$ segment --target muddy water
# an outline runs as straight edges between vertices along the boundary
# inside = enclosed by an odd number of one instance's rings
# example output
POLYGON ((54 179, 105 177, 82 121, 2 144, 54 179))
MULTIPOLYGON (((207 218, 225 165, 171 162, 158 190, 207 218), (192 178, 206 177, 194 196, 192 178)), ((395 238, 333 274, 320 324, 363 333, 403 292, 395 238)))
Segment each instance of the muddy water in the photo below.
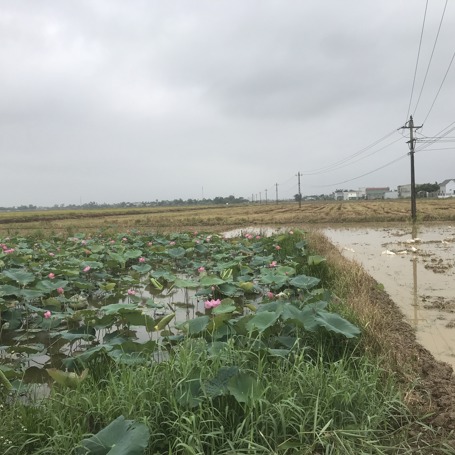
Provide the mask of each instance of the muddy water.
POLYGON ((325 229, 324 233, 342 252, 344 256, 361 264, 367 272, 383 285, 390 296, 401 309, 409 323, 415 328, 418 341, 430 351, 436 359, 449 363, 455 370, 455 287, 454 283, 455 265, 455 226, 434 226, 430 227, 420 227, 412 233, 411 229, 391 228, 361 228, 325 229))

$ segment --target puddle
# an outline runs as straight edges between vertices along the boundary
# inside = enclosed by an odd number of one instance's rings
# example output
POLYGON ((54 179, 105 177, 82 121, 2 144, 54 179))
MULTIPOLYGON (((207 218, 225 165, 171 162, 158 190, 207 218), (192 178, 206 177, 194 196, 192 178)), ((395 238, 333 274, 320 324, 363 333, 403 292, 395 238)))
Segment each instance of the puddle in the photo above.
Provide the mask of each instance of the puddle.
POLYGON ((360 263, 375 280, 384 285, 386 291, 399 307, 408 321, 416 330, 417 340, 433 354, 436 359, 446 362, 455 369, 455 288, 454 284, 455 264, 455 226, 433 226, 431 227, 419 227, 417 232, 411 232, 411 228, 360 228, 326 229, 322 232, 342 251, 344 256, 360 263))

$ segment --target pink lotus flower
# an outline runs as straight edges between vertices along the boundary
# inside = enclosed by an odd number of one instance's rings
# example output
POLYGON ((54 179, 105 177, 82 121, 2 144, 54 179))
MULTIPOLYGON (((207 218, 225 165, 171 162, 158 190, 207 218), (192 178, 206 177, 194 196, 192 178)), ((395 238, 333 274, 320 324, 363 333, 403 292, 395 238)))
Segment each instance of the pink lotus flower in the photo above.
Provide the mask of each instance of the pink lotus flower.
POLYGON ((270 299, 274 299, 275 296, 273 292, 269 291, 267 293, 267 297, 270 299))
POLYGON ((148 242, 147 244, 148 246, 152 246, 153 244, 153 242, 148 242))
POLYGON ((269 265, 270 268, 277 267, 277 261, 272 261, 269 265))
POLYGON ((260 235, 257 235, 256 238, 258 240, 261 238, 260 235))
POLYGON ((290 233, 288 234, 293 235, 294 232, 292 230, 288 232, 290 233))
POLYGON ((146 261, 147 260, 143 257, 141 257, 138 259, 139 263, 145 263, 146 261))
POLYGON ((198 272, 201 273, 206 271, 205 267, 202 266, 198 268, 198 272))
POLYGON ((275 248, 277 250, 281 250, 281 247, 278 245, 276 245, 275 248))
POLYGON ((83 270, 83 272, 87 272, 91 270, 91 267, 90 266, 86 266, 83 270))
POLYGON ((125 237, 123 237, 122 240, 123 241, 125 242, 129 240, 125 237))
POLYGON ((211 309, 216 307, 220 305, 221 304, 221 300, 219 299, 216 300, 212 299, 213 300, 208 300, 204 302, 204 305, 205 309, 211 309))
POLYGON ((57 288, 57 293, 61 295, 64 293, 64 289, 62 287, 58 287, 60 288, 57 288))
POLYGON ((52 313, 48 310, 48 312, 47 310, 44 314, 44 318, 47 319, 51 318, 52 313))
POLYGON ((177 243, 175 241, 171 241, 170 243, 169 241, 169 245, 173 246, 177 243))
POLYGON ((51 253, 50 251, 49 256, 54 257, 55 255, 52 251, 51 253))
POLYGON ((55 278, 55 274, 53 273, 49 273, 48 276, 49 279, 54 279, 55 278))
POLYGON ((9 254, 14 252, 16 250, 13 248, 9 248, 11 249, 5 249, 4 252, 5 254, 9 254))
POLYGON ((132 289, 130 289, 127 291, 128 295, 132 295, 132 296, 136 295, 136 291, 132 289))

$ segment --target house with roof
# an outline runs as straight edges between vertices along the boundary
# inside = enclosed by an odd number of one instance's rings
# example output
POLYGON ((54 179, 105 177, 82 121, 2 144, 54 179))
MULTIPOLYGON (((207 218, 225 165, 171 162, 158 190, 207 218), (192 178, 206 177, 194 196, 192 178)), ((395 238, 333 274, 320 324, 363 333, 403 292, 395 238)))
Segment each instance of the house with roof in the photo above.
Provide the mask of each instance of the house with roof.
POLYGON ((455 196, 455 179, 448 179, 443 181, 443 182, 439 184, 440 190, 439 189, 438 197, 442 198, 453 197, 455 196))

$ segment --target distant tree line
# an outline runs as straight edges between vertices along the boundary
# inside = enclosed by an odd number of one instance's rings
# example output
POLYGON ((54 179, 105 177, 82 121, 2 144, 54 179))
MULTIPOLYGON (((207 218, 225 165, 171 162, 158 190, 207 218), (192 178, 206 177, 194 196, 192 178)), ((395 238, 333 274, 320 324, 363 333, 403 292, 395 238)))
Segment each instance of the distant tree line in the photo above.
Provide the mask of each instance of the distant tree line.
POLYGON ((197 205, 242 204, 250 202, 246 198, 230 195, 227 197, 218 196, 212 199, 208 198, 201 199, 192 199, 182 200, 184 199, 146 201, 136 202, 102 203, 92 201, 82 204, 58 204, 48 207, 38 207, 34 205, 23 205, 12 207, 0 207, 0 211, 29 211, 46 209, 49 210, 66 210, 95 209, 112 208, 110 209, 121 208, 138 208, 162 206, 186 206, 197 205))

